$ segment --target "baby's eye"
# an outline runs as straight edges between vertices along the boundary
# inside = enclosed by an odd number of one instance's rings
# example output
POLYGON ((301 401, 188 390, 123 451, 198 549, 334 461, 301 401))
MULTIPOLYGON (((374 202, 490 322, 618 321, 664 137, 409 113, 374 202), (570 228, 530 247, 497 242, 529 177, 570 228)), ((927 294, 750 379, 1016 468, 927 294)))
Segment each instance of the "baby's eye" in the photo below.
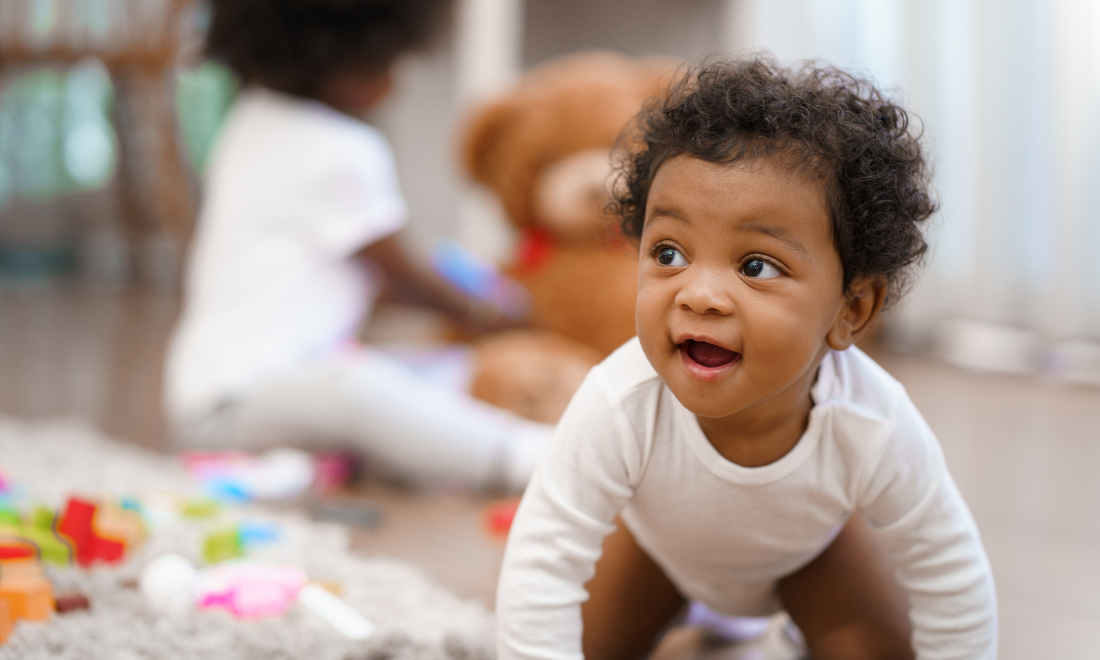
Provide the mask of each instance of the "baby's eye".
POLYGON ((664 266, 674 266, 679 267, 688 265, 685 258, 677 249, 670 247, 662 247, 658 249, 656 256, 658 263, 664 266))
POLYGON ((749 277, 761 279, 769 279, 781 276, 781 272, 773 265, 760 259, 751 259, 744 263, 741 269, 742 273, 749 277))

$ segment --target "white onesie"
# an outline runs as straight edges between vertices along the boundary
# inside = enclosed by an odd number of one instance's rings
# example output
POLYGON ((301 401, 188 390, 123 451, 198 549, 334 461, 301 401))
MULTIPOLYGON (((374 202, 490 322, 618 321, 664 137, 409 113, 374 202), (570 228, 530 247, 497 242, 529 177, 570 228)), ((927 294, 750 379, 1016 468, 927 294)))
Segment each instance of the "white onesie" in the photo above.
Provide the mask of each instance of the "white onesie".
POLYGON ((853 512, 860 511, 885 544, 910 599, 915 648, 920 660, 996 657, 996 604, 991 572, 974 523, 945 466, 939 444, 900 384, 856 348, 826 355, 812 390, 813 406, 805 433, 789 453, 772 464, 749 469, 726 460, 708 441, 695 418, 660 380, 635 338, 593 370, 566 411, 549 450, 525 494, 509 538, 497 599, 499 659, 578 660, 581 656, 581 606, 604 540, 619 513, 636 539, 686 597, 732 615, 766 615, 780 610, 775 581, 805 565, 824 549, 853 512))

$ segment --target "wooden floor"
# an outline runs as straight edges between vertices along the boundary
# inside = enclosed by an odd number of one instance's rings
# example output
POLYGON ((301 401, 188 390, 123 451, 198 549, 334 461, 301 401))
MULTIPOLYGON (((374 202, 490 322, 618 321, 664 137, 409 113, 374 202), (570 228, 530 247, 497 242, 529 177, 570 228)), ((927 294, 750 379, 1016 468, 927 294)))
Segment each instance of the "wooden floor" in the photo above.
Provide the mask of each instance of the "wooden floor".
MULTIPOLYGON (((1001 613, 1001 659, 1010 660, 1097 658, 1100 623, 1100 410, 1100 390, 1049 385, 1031 379, 982 376, 918 358, 885 354, 876 356, 904 384, 942 442, 948 464, 981 529, 995 573, 1001 613)), ((172 294, 107 294, 58 289, 0 290, 0 413, 26 418, 79 417, 117 437, 152 447, 165 447, 165 429, 158 405, 161 355, 179 303, 172 294)), ((503 544, 484 532, 481 521, 487 499, 469 495, 408 493, 369 483, 359 495, 383 512, 383 523, 376 529, 356 532, 355 543, 361 551, 401 557, 420 565, 433 577, 461 595, 478 598, 490 606, 503 544)))

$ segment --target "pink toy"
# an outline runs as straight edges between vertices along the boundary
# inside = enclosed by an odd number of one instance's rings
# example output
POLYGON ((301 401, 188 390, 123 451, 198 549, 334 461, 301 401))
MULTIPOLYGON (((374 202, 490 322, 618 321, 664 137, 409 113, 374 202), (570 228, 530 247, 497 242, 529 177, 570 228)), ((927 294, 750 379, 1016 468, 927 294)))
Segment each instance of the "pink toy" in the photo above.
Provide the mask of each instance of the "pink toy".
POLYGON ((270 565, 241 562, 223 564, 200 572, 195 588, 196 600, 200 608, 222 608, 239 618, 253 618, 280 615, 296 600, 298 593, 306 581, 306 574, 296 566, 270 565))

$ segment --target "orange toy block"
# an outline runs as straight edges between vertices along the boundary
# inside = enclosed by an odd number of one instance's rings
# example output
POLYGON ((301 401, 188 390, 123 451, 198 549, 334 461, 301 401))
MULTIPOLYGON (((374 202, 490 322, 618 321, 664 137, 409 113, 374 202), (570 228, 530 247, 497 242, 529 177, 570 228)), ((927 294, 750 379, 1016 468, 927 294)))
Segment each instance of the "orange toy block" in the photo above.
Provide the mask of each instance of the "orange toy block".
POLYGON ((98 507, 92 523, 93 529, 101 541, 111 541, 122 544, 125 550, 132 549, 141 543, 146 537, 146 530, 144 522, 140 514, 112 504, 104 503, 98 507))
POLYGON ((0 599, 0 644, 6 642, 11 633, 14 626, 14 622, 11 616, 10 608, 6 600, 0 599))
POLYGON ((0 584, 10 581, 30 580, 43 579, 43 572, 40 562, 34 557, 29 558, 7 559, 0 560, 0 584))
POLYGON ((0 600, 6 601, 13 622, 22 619, 34 621, 40 621, 48 619, 53 610, 54 603, 51 584, 44 578, 19 578, 8 581, 0 581, 0 600))

